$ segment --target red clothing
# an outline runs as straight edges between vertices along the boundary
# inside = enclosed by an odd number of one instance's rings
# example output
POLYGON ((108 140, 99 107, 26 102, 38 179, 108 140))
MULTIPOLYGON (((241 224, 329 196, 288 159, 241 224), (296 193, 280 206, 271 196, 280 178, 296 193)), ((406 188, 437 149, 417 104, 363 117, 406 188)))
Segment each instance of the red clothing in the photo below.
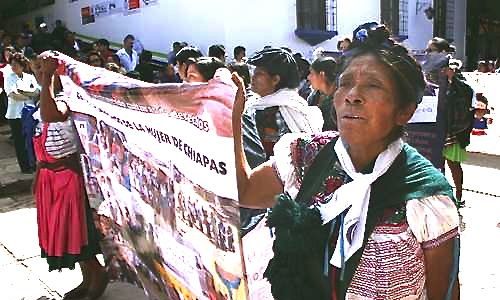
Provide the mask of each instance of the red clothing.
POLYGON ((103 62, 107 63, 108 62, 108 58, 113 56, 114 54, 114 52, 110 50, 106 50, 100 53, 101 58, 105 61, 103 62))
POLYGON ((47 153, 45 146, 48 130, 48 124, 44 123, 41 135, 33 137, 35 152, 39 165, 35 179, 34 189, 37 213, 39 244, 42 250, 49 256, 62 256, 66 254, 79 255, 83 246, 88 245, 88 237, 84 202, 85 198, 84 182, 81 172, 78 167, 78 162, 59 165, 65 158, 61 160, 55 159, 47 153), (55 169, 51 165, 59 164, 55 169))
MULTIPOLYGON (((3 90, 4 84, 4 76, 3 71, 0 70, 0 88, 2 88, 3 90)), ((0 69, 4 68, 6 65, 7 64, 0 63, 0 69)))

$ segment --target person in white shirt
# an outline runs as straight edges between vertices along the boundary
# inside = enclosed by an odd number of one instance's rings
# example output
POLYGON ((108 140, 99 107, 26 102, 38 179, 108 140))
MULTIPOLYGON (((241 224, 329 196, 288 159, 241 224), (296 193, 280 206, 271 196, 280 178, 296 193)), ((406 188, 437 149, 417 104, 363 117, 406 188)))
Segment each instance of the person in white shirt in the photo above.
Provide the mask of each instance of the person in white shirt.
POLYGON ((123 48, 116 52, 116 54, 119 58, 121 64, 127 72, 129 72, 134 71, 138 63, 138 56, 137 52, 133 49, 135 38, 134 36, 129 34, 124 39, 123 44, 123 48))
POLYGON ((8 98, 8 102, 7 111, 5 117, 9 122, 12 136, 13 136, 17 159, 22 173, 32 173, 33 171, 29 165, 25 143, 22 131, 21 114, 24 105, 33 105, 40 92, 40 88, 34 76, 23 71, 28 67, 29 62, 23 54, 19 53, 15 53, 10 59, 10 64, 13 72, 5 79, 5 86, 4 88, 8 98))

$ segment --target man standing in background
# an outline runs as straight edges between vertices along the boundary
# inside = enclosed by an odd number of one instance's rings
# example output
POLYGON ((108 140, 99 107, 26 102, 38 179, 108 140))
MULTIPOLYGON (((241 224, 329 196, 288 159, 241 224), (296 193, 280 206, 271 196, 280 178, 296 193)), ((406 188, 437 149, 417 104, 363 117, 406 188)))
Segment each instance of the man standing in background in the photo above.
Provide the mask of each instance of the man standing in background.
POLYGON ((133 35, 129 34, 124 39, 123 44, 123 48, 122 48, 115 54, 119 57, 121 64, 125 69, 128 72, 134 71, 138 63, 138 56, 137 52, 133 49, 135 38, 133 35))

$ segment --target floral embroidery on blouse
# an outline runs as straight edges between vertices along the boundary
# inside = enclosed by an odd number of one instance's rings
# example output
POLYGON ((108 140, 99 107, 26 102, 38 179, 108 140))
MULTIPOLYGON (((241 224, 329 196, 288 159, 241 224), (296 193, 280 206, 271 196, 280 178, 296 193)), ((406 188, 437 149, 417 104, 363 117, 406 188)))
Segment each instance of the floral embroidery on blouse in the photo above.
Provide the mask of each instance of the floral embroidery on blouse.
MULTIPOLYGON (((324 133, 312 135, 306 138, 300 138, 294 141, 290 147, 291 151, 291 159, 297 176, 298 184, 301 184, 304 177, 309 168, 320 151, 331 141, 338 136, 338 132, 322 132, 324 133)), ((334 193, 337 189, 345 183, 351 180, 348 176, 342 169, 338 161, 330 171, 330 176, 327 177, 316 194, 307 205, 327 202, 330 195, 334 193)))

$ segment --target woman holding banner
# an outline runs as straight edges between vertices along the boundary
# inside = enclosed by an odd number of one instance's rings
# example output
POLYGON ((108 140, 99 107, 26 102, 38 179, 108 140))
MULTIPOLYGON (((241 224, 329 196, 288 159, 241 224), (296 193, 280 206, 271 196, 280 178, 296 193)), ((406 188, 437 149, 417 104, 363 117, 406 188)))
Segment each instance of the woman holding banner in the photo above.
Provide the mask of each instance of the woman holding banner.
POLYGON ((248 64, 255 66, 251 82, 251 90, 260 96, 252 98, 247 104, 248 113, 255 115, 256 124, 262 144, 266 152, 268 159, 273 153, 273 147, 284 134, 294 132, 304 132, 311 133, 321 131, 323 126, 323 119, 319 108, 308 106, 307 102, 298 94, 297 89, 299 85, 299 73, 297 64, 292 54, 286 50, 279 48, 268 48, 258 52, 248 59, 248 64))
POLYGON ((57 65, 56 61, 47 57, 42 57, 41 70, 34 70, 42 73, 42 86, 40 106, 40 122, 35 133, 34 142, 37 159, 37 171, 34 183, 34 191, 37 209, 39 243, 41 248, 42 256, 46 258, 49 266, 49 271, 58 270, 65 268, 74 269, 75 263, 79 262, 83 278, 83 282, 77 287, 65 295, 63 299, 97 299, 102 295, 107 285, 108 279, 106 271, 97 260, 96 256, 100 251, 99 242, 100 238, 94 224, 91 211, 87 200, 78 152, 78 136, 71 119, 69 109, 65 102, 58 77, 54 75, 57 65), (58 92, 55 98, 54 93, 58 92))
POLYGON ((423 95, 425 82, 420 66, 408 53, 406 49, 392 41, 386 28, 375 23, 366 23, 354 30, 352 47, 342 57, 342 66, 334 99, 339 131, 302 135, 286 135, 274 146, 274 157, 252 171, 247 164, 241 141, 241 114, 246 106, 243 86, 237 75, 232 78, 239 87, 233 111, 233 127, 235 144, 237 181, 241 206, 256 208, 272 208, 267 224, 275 229, 274 254, 264 274, 271 284, 272 295, 276 300, 329 299, 459 299, 459 286, 457 281, 459 248, 458 231, 459 219, 451 188, 444 176, 413 148, 402 141, 403 128, 414 112, 423 95))

